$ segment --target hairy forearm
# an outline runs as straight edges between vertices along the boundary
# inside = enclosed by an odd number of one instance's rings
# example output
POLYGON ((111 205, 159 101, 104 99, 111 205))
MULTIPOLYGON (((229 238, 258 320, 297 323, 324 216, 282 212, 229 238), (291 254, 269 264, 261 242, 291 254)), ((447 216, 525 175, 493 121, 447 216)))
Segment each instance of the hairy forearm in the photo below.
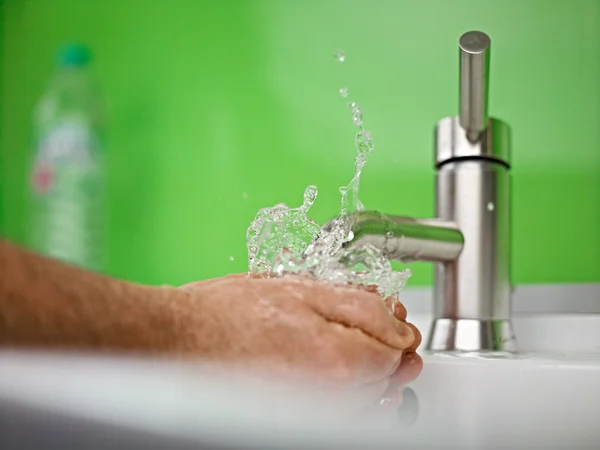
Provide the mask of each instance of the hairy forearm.
POLYGON ((107 350, 112 351, 172 352, 191 343, 182 342, 179 338, 185 317, 179 313, 183 303, 187 300, 184 293, 175 288, 143 286, 116 280, 64 264, 21 249, 0 239, 0 345, 7 346, 59 347, 66 348, 107 350))

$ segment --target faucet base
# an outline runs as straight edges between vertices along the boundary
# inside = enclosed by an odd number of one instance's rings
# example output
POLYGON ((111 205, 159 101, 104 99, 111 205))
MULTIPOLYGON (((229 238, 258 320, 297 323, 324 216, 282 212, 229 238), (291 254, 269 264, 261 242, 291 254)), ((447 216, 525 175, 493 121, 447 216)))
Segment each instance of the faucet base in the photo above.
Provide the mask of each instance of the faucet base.
POLYGON ((435 320, 432 325, 426 350, 435 351, 494 351, 517 352, 517 344, 511 321, 507 320, 489 320, 440 318, 435 320))

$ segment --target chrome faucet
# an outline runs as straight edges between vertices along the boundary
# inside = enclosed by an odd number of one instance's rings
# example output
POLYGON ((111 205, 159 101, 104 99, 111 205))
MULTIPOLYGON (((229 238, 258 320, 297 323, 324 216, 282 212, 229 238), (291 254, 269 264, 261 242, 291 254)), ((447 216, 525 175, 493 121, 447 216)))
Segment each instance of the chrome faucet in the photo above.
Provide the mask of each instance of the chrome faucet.
POLYGON ((461 36, 459 42, 460 86, 460 116, 444 118, 438 122, 435 133, 436 200, 436 219, 418 219, 386 215, 371 211, 356 212, 350 218, 354 238, 345 245, 358 246, 373 245, 383 251, 388 258, 405 262, 428 261, 436 263, 434 282, 434 317, 426 349, 434 351, 517 351, 516 341, 511 323, 510 238, 510 167, 509 163, 510 131, 504 122, 487 117, 490 50, 490 38, 482 32, 472 31, 461 36))

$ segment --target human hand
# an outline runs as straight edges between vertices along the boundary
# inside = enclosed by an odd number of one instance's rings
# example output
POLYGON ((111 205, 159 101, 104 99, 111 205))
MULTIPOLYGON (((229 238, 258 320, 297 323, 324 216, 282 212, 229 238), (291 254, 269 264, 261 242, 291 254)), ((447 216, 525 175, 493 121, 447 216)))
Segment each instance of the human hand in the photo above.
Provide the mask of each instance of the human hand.
POLYGON ((189 317, 186 329, 181 331, 188 335, 189 344, 186 350, 212 362, 239 366, 245 370, 315 378, 355 385, 381 383, 397 373, 405 351, 414 350, 420 341, 420 333, 406 323, 406 310, 398 303, 391 314, 380 297, 366 289, 327 284, 309 279, 297 277, 273 278, 249 278, 242 274, 193 283, 180 287, 188 299, 181 306, 189 317))
MULTIPOLYGON (((423 360, 416 352, 422 341, 422 336, 418 329, 412 324, 407 322, 407 311, 404 305, 396 299, 392 298, 387 298, 385 302, 386 307, 391 311, 397 319, 407 324, 413 331, 415 335, 414 341, 405 351, 401 363, 396 371, 389 379, 387 385, 383 385, 385 390, 373 400, 375 400, 362 410, 365 415, 375 419, 384 417, 392 411, 397 411, 400 406, 403 405, 405 387, 417 378, 420 374, 423 368, 423 360)), ((370 292, 376 292, 376 286, 362 287, 370 292)), ((407 405, 409 408, 415 405, 407 405)))

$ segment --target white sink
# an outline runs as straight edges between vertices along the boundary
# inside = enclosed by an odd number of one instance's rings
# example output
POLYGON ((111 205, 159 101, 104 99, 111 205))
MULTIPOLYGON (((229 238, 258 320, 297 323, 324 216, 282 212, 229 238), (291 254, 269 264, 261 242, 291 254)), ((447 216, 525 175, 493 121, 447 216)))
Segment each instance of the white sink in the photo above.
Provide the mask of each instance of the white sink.
POLYGON ((600 416, 600 355, 525 354, 513 358, 485 357, 470 355, 425 355, 424 357, 424 369, 421 375, 411 386, 419 401, 419 417, 410 434, 417 439, 435 430, 440 442, 453 443, 461 448, 512 448, 597 448, 600 440, 600 428, 597 421, 600 416))
MULTIPOLYGON (((13 449, 3 443, 21 442, 21 448, 33 448, 27 434, 18 434, 15 417, 23 417, 23 407, 31 414, 44 411, 40 424, 49 424, 48 414, 58 414, 63 421, 81 418, 100 425, 96 428, 71 423, 69 440, 79 439, 79 448, 91 448, 89 444, 114 435, 105 428, 125 430, 148 436, 158 449, 158 437, 170 440, 166 448, 173 450, 189 448, 189 442, 199 443, 195 448, 255 448, 259 449, 306 448, 376 449, 383 448, 532 449, 539 448, 558 449, 599 448, 600 439, 600 315, 592 314, 600 302, 590 297, 584 313, 576 314, 548 308, 541 314, 529 314, 523 304, 517 305, 514 325, 522 353, 518 355, 458 355, 424 354, 424 371, 404 392, 405 401, 398 411, 388 411, 375 421, 351 419, 348 403, 337 403, 308 386, 298 387, 251 381, 236 374, 216 377, 198 368, 169 362, 0 352, 0 435, 3 449, 13 449), (406 419, 412 415, 416 422, 407 424, 406 419)), ((411 306, 418 300, 406 298, 412 320, 427 333, 430 317, 428 311, 411 306)), ((66 426, 58 425, 47 437, 48 442, 66 426)), ((123 448, 124 442, 114 442, 104 448, 123 448)), ((36 436, 44 436, 41 425, 35 425, 36 436)), ((27 417, 22 423, 33 423, 27 417)))
MULTIPOLYGON (((195 442, 201 448, 255 449, 314 448, 376 449, 401 448, 519 449, 546 448, 596 448, 600 438, 600 357, 588 355, 584 357, 526 355, 513 359, 439 355, 424 355, 425 364, 421 376, 406 389, 400 415, 416 417, 416 422, 407 425, 395 409, 380 414, 376 422, 352 419, 347 405, 337 405, 305 389, 252 382, 235 376, 214 378, 194 369, 171 363, 9 354, 0 354, 0 432, 7 442, 22 444, 2 449, 31 448, 28 435, 16 435, 19 421, 26 423, 35 436, 45 436, 30 416, 43 413, 39 422, 46 428, 52 414, 60 418, 57 429, 45 430, 49 440, 68 429, 70 442, 78 442, 78 448, 91 448, 89 444, 114 433, 110 430, 128 430, 138 437, 126 437, 126 442, 166 439, 164 447, 173 450, 190 448, 183 443, 195 442), (23 406, 28 414, 23 419, 23 406), (90 428, 88 422, 99 426, 90 428)), ((103 448, 124 448, 121 440, 103 448)))
MULTIPOLYGON (((434 430, 441 442, 452 443, 462 448, 535 448, 599 448, 600 430, 597 419, 600 415, 600 284, 578 285, 534 286, 517 289, 513 295, 513 325, 519 349, 518 355, 496 354, 429 354, 423 351, 424 368, 420 377, 411 384, 419 404, 419 419, 409 433, 418 438, 434 430)), ((425 346, 432 320, 430 312, 431 294, 429 290, 415 290, 406 292, 403 299, 409 311, 409 318, 422 332, 425 346)))

